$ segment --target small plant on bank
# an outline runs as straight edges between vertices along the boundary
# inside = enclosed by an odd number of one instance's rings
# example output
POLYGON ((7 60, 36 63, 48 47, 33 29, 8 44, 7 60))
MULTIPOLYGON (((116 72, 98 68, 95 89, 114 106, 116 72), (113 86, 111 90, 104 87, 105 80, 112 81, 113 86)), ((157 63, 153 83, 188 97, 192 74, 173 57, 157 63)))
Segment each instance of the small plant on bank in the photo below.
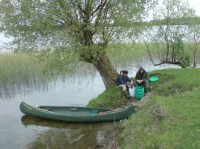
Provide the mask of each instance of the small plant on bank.
POLYGON ((189 66, 190 66, 191 60, 190 61, 190 56, 188 54, 184 53, 179 53, 178 58, 177 58, 180 64, 181 68, 185 68, 189 66))

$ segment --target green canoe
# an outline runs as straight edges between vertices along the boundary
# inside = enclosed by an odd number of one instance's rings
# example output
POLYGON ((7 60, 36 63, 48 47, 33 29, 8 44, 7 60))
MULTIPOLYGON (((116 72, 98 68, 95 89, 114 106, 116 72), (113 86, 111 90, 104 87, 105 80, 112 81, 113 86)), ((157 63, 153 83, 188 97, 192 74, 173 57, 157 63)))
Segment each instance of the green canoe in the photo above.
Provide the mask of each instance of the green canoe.
POLYGON ((136 111, 133 105, 123 109, 117 109, 113 110, 98 108, 77 107, 57 106, 31 106, 24 102, 23 101, 20 105, 20 108, 21 112, 27 115, 32 116, 38 117, 46 119, 59 121, 74 122, 99 122, 118 121, 123 119, 127 119, 132 113, 136 112, 136 111))

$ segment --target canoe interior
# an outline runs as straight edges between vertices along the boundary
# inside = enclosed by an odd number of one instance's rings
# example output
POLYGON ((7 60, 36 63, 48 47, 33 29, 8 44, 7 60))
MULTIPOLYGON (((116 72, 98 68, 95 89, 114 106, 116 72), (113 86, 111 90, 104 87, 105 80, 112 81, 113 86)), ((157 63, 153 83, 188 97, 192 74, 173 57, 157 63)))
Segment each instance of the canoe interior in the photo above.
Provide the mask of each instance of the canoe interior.
POLYGON ((102 112, 107 112, 111 111, 109 109, 105 109, 91 108, 75 107, 57 107, 45 106, 41 106, 38 108, 53 112, 59 114, 74 116, 83 116, 94 115, 98 114, 102 112))

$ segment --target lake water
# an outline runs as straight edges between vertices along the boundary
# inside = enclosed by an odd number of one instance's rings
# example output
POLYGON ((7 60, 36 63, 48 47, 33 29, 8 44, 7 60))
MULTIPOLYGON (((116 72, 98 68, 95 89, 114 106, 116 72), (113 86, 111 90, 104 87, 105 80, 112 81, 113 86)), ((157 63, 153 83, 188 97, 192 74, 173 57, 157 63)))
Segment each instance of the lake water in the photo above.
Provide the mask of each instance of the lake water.
MULTIPOLYGON (((20 112, 19 108, 19 104, 24 101, 32 105, 47 105, 86 106, 90 100, 97 96, 105 90, 105 88, 100 76, 97 72, 93 72, 93 76, 86 74, 81 74, 81 76, 77 77, 79 75, 72 76, 65 79, 59 78, 55 81, 48 82, 47 87, 43 89, 30 89, 25 87, 24 92, 20 92, 9 98, 0 98, 0 110, 1 108, 0 117, 0 149, 66 149, 92 149, 103 148, 103 146, 107 141, 109 136, 113 131, 115 124, 111 122, 111 123, 84 124, 76 123, 68 123, 49 121, 31 117, 24 116, 24 114, 20 112)), ((139 65, 142 65, 148 71, 157 69, 174 68, 178 68, 177 66, 171 65, 163 65, 155 67, 144 63, 145 59, 136 65, 132 65, 126 68, 129 71, 129 77, 135 76, 137 70, 139 65)), ((125 68, 117 68, 118 71, 125 68)))

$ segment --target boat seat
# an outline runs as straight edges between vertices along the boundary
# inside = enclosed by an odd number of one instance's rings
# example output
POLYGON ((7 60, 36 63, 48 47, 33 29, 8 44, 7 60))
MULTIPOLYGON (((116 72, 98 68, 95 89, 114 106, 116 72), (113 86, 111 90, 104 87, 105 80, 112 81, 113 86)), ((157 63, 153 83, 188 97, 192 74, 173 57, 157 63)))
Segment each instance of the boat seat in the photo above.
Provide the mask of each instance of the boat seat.
POLYGON ((78 108, 72 107, 74 108, 70 108, 70 111, 78 111, 78 108))

